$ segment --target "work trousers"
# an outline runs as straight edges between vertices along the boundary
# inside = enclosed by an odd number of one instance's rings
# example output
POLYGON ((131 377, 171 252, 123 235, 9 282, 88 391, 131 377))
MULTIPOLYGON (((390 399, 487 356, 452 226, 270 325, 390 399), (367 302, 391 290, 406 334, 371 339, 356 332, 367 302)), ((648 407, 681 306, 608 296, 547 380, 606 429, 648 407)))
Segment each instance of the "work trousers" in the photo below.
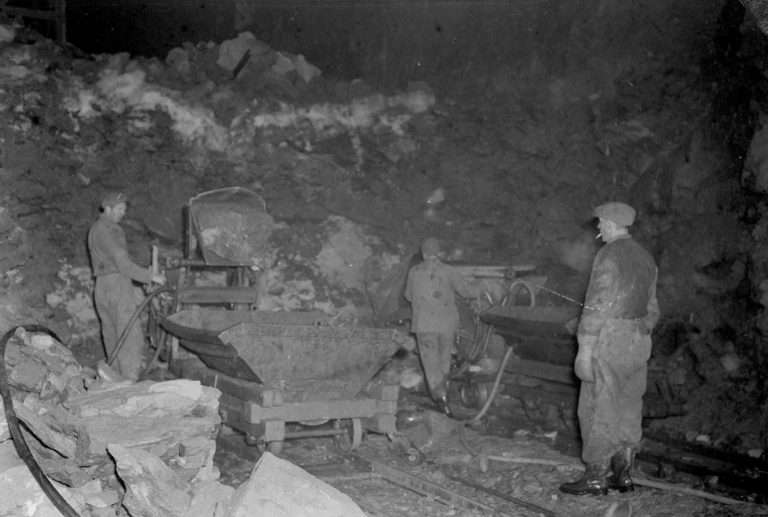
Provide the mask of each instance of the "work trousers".
MULTIPOLYGON (((128 322, 138 306, 135 290, 131 279, 121 274, 109 274, 96 278, 94 296, 96 311, 100 319, 104 348, 108 357, 112 355, 114 349, 128 322)), ((113 365, 126 379, 137 380, 142 370, 142 361, 144 346, 144 337, 138 317, 129 331, 113 365)))
POLYGON ((647 380, 647 364, 651 350, 651 337, 639 331, 637 320, 607 320, 600 333, 592 358, 592 365, 595 381, 591 383, 581 382, 578 412, 583 444, 582 459, 585 463, 607 463, 613 455, 627 447, 636 447, 642 437, 642 398, 646 390, 647 380))
POLYGON ((451 357, 451 352, 454 345, 455 337, 455 333, 437 333, 427 332, 416 334, 419 353, 427 383, 431 396, 435 399, 445 396, 447 393, 447 377, 450 369, 451 357))

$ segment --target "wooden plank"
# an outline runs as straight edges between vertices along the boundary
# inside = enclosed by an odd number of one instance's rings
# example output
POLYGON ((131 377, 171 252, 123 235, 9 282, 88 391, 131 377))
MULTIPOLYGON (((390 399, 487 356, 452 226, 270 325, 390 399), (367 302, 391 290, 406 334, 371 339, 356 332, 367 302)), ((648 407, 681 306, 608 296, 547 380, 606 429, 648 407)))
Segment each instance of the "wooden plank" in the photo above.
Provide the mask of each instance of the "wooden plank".
POLYGON ((399 396, 399 385, 395 384, 372 384, 365 388, 365 392, 371 397, 380 400, 398 400, 399 396))
POLYGON ((379 413, 392 414, 396 411, 397 401, 379 401, 369 398, 362 398, 349 400, 323 400, 295 403, 286 403, 282 406, 269 408, 252 403, 246 403, 245 410, 245 420, 254 423, 270 421, 277 421, 294 422, 306 420, 341 419, 352 418, 371 417, 379 413))
POLYGON ((61 16, 59 12, 55 11, 34 9, 10 6, 6 6, 1 9, 10 16, 19 16, 28 18, 58 21, 61 16))
POLYGON ((513 359, 507 363, 505 372, 516 373, 538 378, 562 383, 568 385, 578 385, 578 379, 576 378, 572 367, 559 365, 538 361, 522 359, 513 359))
POLYGON ((381 434, 388 434, 396 432, 396 415, 392 414, 387 414, 379 413, 371 417, 361 418, 361 423, 366 430, 381 434))
POLYGON ((174 360, 175 367, 179 369, 179 377, 198 380, 205 385, 214 387, 225 393, 238 397, 239 399, 251 401, 266 407, 277 406, 282 404, 283 399, 281 390, 266 389, 263 385, 245 380, 238 379, 209 368, 198 359, 174 360))
POLYGON ((258 303, 258 289, 250 287, 231 287, 205 286, 203 287, 186 287, 177 291, 178 301, 183 304, 216 304, 229 303, 250 304, 254 305, 258 303))

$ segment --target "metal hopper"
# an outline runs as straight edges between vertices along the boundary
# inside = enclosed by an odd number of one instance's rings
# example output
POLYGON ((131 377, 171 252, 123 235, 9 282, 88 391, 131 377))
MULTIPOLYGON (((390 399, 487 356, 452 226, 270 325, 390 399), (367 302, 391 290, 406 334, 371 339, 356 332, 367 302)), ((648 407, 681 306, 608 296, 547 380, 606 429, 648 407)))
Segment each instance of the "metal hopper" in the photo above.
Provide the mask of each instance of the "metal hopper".
POLYGON ((363 429, 386 434, 394 433, 399 385, 385 382, 369 382, 397 350, 396 330, 365 327, 337 327, 323 314, 315 312, 286 312, 234 311, 196 308, 178 312, 164 319, 162 325, 171 334, 177 337, 180 344, 198 357, 173 359, 172 368, 180 376, 199 380, 222 391, 219 410, 225 423, 245 433, 248 442, 278 453, 285 439, 302 437, 333 436, 338 447, 346 453, 360 445, 363 429), (295 422, 310 426, 309 430, 286 430, 287 422, 295 422), (331 428, 318 427, 329 421, 333 422, 331 428))
POLYGON ((233 377, 261 383, 264 387, 283 390, 285 400, 298 399, 304 400, 317 399, 331 400, 354 397, 398 349, 394 329, 362 327, 333 327, 322 313, 310 312, 229 311, 196 309, 181 311, 166 318, 163 325, 172 334, 178 336, 182 345, 197 354, 207 366, 233 377))

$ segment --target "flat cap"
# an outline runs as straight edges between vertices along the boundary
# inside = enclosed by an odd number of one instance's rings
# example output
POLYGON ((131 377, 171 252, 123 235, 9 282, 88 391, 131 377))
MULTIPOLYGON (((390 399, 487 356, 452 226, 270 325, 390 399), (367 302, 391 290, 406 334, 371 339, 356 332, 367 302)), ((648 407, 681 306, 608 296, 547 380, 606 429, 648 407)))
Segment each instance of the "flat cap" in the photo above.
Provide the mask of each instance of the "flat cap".
POLYGON ((620 202, 610 202, 599 206, 594 209, 594 214, 598 217, 611 221, 620 226, 625 227, 631 226, 633 223, 635 218, 636 212, 631 206, 620 202))
POLYGON ((101 208, 113 207, 121 203, 128 203, 128 196, 123 192, 111 191, 103 194, 101 201, 101 208))

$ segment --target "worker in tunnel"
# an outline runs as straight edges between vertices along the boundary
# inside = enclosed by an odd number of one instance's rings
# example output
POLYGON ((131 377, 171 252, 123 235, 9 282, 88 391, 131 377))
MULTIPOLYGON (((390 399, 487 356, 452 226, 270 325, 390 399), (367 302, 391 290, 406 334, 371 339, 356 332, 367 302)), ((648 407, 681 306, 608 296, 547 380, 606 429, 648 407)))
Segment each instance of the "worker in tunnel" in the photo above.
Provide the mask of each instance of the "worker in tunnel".
POLYGON ((635 220, 635 210, 625 203, 611 202, 597 207, 594 212, 598 220, 599 235, 606 244, 595 255, 582 313, 577 331, 578 353, 573 366, 581 384, 578 406, 578 415, 583 445, 582 459, 586 465, 585 473, 579 480, 561 485, 559 490, 574 495, 605 495, 609 488, 630 492, 634 486, 630 475, 636 450, 641 440, 642 398, 646 390, 647 364, 651 351, 651 332, 660 318, 656 295, 657 267, 652 256, 629 235, 628 228, 635 220))
MULTIPOLYGON (((126 214, 128 199, 124 192, 109 192, 103 195, 100 206, 102 213, 89 229, 87 240, 95 281, 94 296, 95 308, 100 320, 104 347, 108 357, 112 355, 124 330, 139 304, 134 290, 133 281, 145 284, 152 282, 161 285, 165 283, 165 276, 141 267, 132 261, 128 252, 126 237, 119 223, 126 214)), ((118 370, 126 379, 137 380, 141 372, 144 347, 144 334, 139 324, 133 324, 129 330, 115 361, 118 370)))
POLYGON ((421 253, 423 261, 410 269, 407 277, 404 296, 412 305, 411 331, 416 335, 418 350, 430 394, 440 410, 448 416, 452 416, 447 397, 447 379, 450 368, 452 351, 454 346, 459 325, 459 313, 456 301, 456 293, 466 298, 478 297, 480 290, 463 277, 457 270, 439 259, 440 249, 438 240, 433 237, 428 237, 421 243, 421 253))

